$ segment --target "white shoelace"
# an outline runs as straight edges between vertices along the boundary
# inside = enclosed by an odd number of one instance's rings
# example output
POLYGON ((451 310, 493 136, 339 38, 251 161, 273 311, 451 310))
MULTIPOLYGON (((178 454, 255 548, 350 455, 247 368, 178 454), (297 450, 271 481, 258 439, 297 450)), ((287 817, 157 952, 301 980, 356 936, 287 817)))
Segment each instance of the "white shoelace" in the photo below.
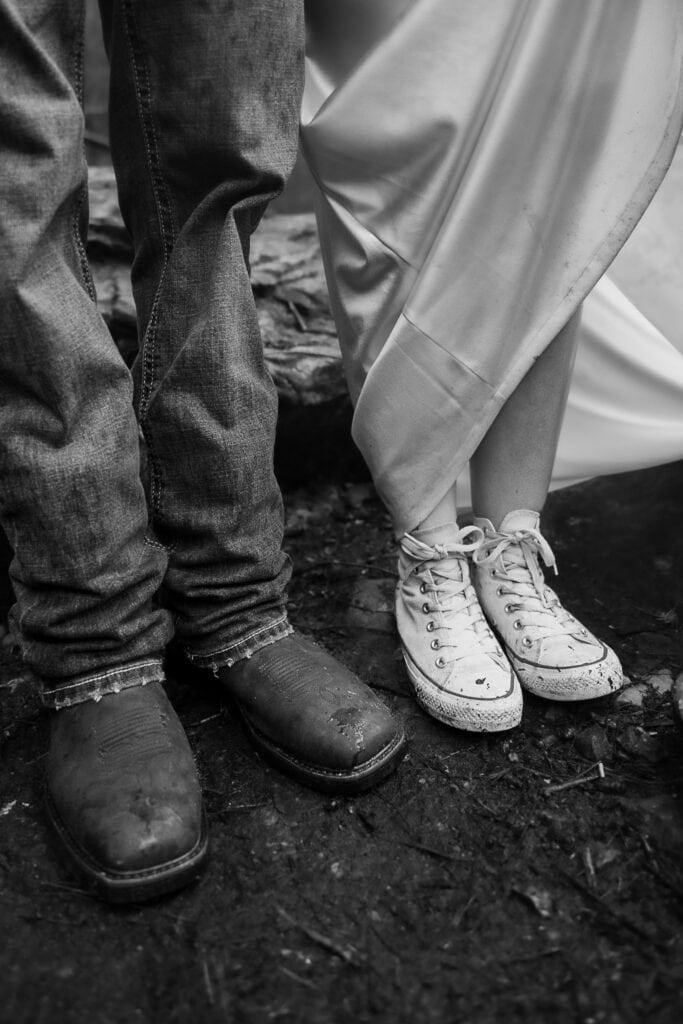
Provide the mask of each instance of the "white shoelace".
POLYGON ((486 537, 473 555, 474 563, 481 566, 494 564, 497 578, 501 580, 498 595, 514 598, 505 606, 511 611, 524 613, 524 626, 546 631, 539 634, 538 639, 561 635, 583 634, 587 633, 562 605, 559 599, 545 583, 543 573, 539 565, 539 558, 557 574, 556 559, 549 544, 538 530, 526 528, 507 534, 497 533, 486 537))
POLYGON ((439 654, 436 664, 441 667, 471 655, 485 653, 503 654, 482 612, 475 590, 469 578, 469 570, 466 559, 469 554, 477 551, 483 541, 483 533, 478 527, 470 526, 458 531, 458 541, 430 546, 410 534, 404 534, 399 543, 403 551, 413 563, 406 569, 398 568, 402 581, 412 574, 421 580, 420 592, 426 596, 425 610, 435 614, 425 625, 428 632, 441 632, 431 643, 436 652, 449 648, 455 652, 450 656, 439 654), (465 539, 475 534, 477 538, 469 541, 465 539))

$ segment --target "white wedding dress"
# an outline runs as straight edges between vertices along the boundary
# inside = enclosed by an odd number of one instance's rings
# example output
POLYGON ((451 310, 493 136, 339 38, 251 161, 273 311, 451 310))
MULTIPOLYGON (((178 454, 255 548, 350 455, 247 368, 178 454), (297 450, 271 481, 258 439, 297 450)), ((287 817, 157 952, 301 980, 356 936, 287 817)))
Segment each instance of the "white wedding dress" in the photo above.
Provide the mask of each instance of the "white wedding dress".
POLYGON ((399 531, 413 529, 458 480, 458 500, 467 503, 466 463, 503 404, 540 353, 584 301, 581 338, 552 485, 683 458, 683 156, 681 149, 653 204, 647 209, 676 151, 683 117, 683 10, 679 0, 339 0, 308 0, 308 69, 302 121, 302 145, 319 189, 318 221, 330 292, 355 411, 352 431, 399 531))

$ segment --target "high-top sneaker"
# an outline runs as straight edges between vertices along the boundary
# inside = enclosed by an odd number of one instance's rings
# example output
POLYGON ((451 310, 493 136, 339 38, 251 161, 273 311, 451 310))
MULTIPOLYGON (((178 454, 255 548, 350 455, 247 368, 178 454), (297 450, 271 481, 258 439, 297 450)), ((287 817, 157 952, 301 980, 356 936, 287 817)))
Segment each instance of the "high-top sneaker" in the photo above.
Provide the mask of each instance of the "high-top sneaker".
POLYGON ((546 585, 539 561, 557 571, 553 552, 540 532, 540 515, 531 510, 516 510, 507 515, 497 531, 488 519, 475 518, 474 522, 484 533, 484 541, 473 556, 473 579, 482 608, 501 641, 523 688, 543 698, 564 701, 575 701, 601 697, 619 689, 623 683, 622 669, 616 654, 587 630, 562 604, 551 588, 546 585))
POLYGON ((400 539, 399 580, 396 591, 396 617, 406 668, 418 703, 431 715, 445 724, 468 731, 497 731, 509 729, 519 724, 522 712, 522 695, 518 681, 485 619, 470 579, 468 556, 481 543, 481 532, 471 526, 460 530, 455 523, 448 528, 422 532, 424 540, 407 533, 400 539))

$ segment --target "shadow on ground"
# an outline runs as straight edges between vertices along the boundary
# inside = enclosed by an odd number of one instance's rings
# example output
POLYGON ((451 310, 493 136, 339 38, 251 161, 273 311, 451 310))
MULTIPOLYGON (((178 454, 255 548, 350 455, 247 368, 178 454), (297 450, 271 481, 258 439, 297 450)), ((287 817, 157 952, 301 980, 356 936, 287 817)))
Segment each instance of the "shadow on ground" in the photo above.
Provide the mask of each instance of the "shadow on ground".
POLYGON ((528 700, 522 727, 509 734, 481 738, 452 731, 423 716, 410 697, 384 601, 391 592, 393 561, 389 524, 368 484, 323 484, 288 494, 287 546, 295 562, 290 611, 297 624, 324 642, 382 692, 410 731, 411 752, 395 777, 364 797, 335 799, 304 790, 267 767, 255 756, 230 709, 211 692, 196 692, 178 678, 170 683, 172 694, 197 754, 211 824, 214 856, 199 885, 156 904, 124 910, 109 909, 92 900, 55 860, 41 810, 41 775, 47 722, 21 678, 21 667, 7 645, 2 660, 2 753, 0 863, 0 1020, 14 1022, 292 1022, 555 1022, 672 1024, 683 1013, 683 818, 680 811, 683 751, 671 714, 670 682, 683 670, 680 617, 683 610, 683 464, 588 483, 551 497, 545 525, 561 565, 558 589, 572 610, 618 649, 632 685, 624 699, 571 706, 528 700))

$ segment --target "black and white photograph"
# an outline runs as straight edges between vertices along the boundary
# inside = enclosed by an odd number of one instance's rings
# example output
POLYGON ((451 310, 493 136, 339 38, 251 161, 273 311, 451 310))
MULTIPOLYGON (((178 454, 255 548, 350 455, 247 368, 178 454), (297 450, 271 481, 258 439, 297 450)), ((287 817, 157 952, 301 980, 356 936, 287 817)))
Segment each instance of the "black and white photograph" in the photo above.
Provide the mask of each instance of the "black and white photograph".
POLYGON ((0 1024, 680 1024, 683 1012, 683 1, 664 0, 0 0, 0 1024))

